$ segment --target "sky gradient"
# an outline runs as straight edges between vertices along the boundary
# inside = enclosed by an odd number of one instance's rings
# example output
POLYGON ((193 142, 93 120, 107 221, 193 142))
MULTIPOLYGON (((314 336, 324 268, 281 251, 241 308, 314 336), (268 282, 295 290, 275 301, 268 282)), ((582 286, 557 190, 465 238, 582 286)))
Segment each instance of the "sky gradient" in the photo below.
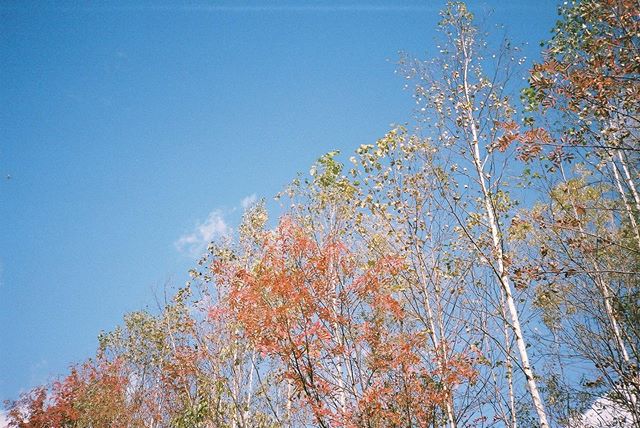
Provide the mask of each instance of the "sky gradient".
MULTIPOLYGON (((436 51, 434 40, 441 1, 403 2, 384 1, 324 2, 125 2, 95 3, 4 1, 0 9, 0 402, 64 372, 70 364, 93 355, 99 331, 112 329, 128 311, 154 306, 166 283, 183 283, 203 243, 233 229, 244 206, 256 198, 269 198, 326 151, 338 149, 347 155, 361 144, 372 143, 394 124, 410 120, 413 101, 394 69, 399 49, 425 58, 436 51)), ((556 1, 469 1, 470 9, 486 21, 485 28, 491 32, 494 24, 503 23, 515 42, 530 41, 525 55, 534 59, 540 56, 538 42, 548 37, 556 18, 556 1)))

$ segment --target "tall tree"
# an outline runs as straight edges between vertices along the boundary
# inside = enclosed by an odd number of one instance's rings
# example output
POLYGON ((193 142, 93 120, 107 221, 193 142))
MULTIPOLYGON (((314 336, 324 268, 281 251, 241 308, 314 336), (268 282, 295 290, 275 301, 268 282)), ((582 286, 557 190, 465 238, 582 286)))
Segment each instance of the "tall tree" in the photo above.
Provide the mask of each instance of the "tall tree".
POLYGON ((510 329, 513 333, 520 364, 540 426, 549 427, 544 404, 530 359, 527 341, 523 330, 520 310, 516 302, 514 284, 509 268, 511 262, 506 230, 502 220, 509 215, 514 203, 510 199, 505 175, 510 143, 514 140, 513 132, 515 110, 507 94, 507 86, 517 61, 512 57, 514 49, 506 39, 494 53, 487 49, 488 45, 473 23, 473 17, 463 3, 450 3, 442 14, 441 28, 445 38, 440 58, 428 63, 405 59, 401 64, 408 78, 417 78, 415 94, 426 129, 436 135, 440 151, 448 157, 446 165, 453 174, 448 186, 441 186, 444 201, 449 207, 462 233, 462 237, 470 242, 475 251, 492 273, 492 281, 501 291, 510 329), (495 60, 488 64, 487 54, 495 60))

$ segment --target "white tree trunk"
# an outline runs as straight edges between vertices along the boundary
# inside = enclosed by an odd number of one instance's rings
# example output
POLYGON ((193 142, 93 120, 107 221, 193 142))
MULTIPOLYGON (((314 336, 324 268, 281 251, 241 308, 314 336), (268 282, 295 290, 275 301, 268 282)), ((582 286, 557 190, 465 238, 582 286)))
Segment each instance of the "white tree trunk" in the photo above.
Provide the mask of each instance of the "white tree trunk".
POLYGON ((639 195, 634 181, 631 175, 625 158, 621 150, 617 150, 617 154, 621 164, 625 177, 626 182, 629 188, 634 199, 635 203, 636 210, 640 213, 640 195, 639 195))
POLYGON ((468 72, 470 60, 466 50, 466 45, 464 41, 461 43, 464 57, 463 70, 463 85, 468 125, 473 140, 469 143, 472 153, 473 161, 481 190, 486 215, 492 239, 493 257, 499 282, 504 292, 508 311, 510 316, 515 338, 527 384, 541 428, 550 428, 544 406, 529 359, 526 342, 523 335, 519 317, 519 313, 514 300, 510 279, 504 264, 504 252, 502 247, 503 243, 498 226, 498 222, 488 187, 480 154, 478 132, 473 114, 472 104, 468 80, 468 72))
POLYGON ((640 234, 633 210, 629 202, 625 191, 623 187, 620 175, 615 161, 612 157, 610 164, 611 169, 613 173, 616 187, 623 201, 626 211, 628 217, 631 225, 634 232, 638 247, 640 250, 640 234))

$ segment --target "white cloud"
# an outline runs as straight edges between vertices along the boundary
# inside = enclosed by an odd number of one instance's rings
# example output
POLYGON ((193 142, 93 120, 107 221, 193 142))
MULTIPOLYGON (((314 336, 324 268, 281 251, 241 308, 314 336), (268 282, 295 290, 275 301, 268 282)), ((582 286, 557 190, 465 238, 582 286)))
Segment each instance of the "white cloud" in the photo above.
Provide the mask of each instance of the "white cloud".
POLYGON ((180 252, 188 255, 192 257, 200 257, 205 251, 210 242, 221 238, 230 237, 233 232, 233 228, 229 225, 228 221, 225 217, 227 214, 231 216, 238 211, 238 208, 245 210, 257 202, 258 196, 254 193, 243 198, 239 201, 239 205, 229 208, 222 209, 218 208, 211 211, 204 222, 196 224, 195 228, 190 232, 184 234, 178 239, 174 243, 175 248, 180 252))
POLYGON ((204 222, 197 224, 192 232, 182 235, 174 244, 178 251, 194 256, 200 256, 204 251, 208 244, 213 240, 231 235, 233 229, 228 225, 221 210, 217 209, 210 212, 207 218, 204 222))
POLYGON ((253 205, 257 200, 257 196, 254 192, 254 194, 249 195, 242 199, 240 203, 242 208, 245 210, 253 205))
POLYGON ((4 411, 0 411, 0 428, 6 428, 9 426, 9 422, 4 411))

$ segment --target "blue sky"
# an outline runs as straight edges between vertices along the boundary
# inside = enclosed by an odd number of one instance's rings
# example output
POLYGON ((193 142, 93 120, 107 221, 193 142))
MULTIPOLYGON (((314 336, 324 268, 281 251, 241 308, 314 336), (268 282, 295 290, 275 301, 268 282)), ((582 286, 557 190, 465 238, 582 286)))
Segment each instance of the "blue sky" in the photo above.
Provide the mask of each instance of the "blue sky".
MULTIPOLYGON (((338 148, 346 153, 383 135, 393 123, 405 123, 411 116, 412 100, 393 68, 399 49, 424 57, 436 51, 434 41, 438 12, 444 2, 363 1, 342 2, 85 2, 2 1, 0 12, 0 401, 64 372, 69 365, 94 353, 98 331, 112 329, 126 312, 155 305, 154 293, 162 293, 164 283, 183 283, 202 242, 235 226, 242 206, 255 197, 271 197, 322 154, 338 148)), ((556 18, 556 1, 469 1, 473 12, 487 19, 488 24, 504 23, 514 41, 529 41, 527 57, 538 57, 538 42, 546 38, 556 18)))

